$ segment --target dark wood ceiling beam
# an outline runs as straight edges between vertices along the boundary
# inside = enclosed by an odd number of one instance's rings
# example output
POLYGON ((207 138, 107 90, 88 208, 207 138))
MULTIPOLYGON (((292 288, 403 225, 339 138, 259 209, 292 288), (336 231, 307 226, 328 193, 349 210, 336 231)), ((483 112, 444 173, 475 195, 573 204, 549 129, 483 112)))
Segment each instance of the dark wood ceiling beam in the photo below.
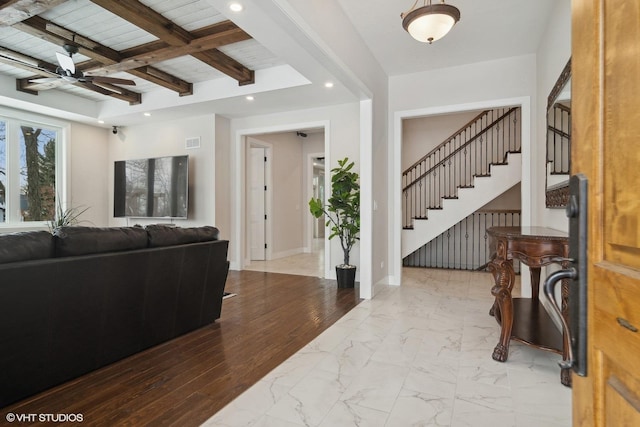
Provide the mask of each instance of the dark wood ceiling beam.
MULTIPOLYGON (((100 75, 112 72, 123 71, 150 65, 159 62, 204 51, 211 50, 215 48, 236 42, 252 38, 242 30, 236 27, 236 29, 226 31, 194 40, 187 45, 178 47, 167 46, 154 50, 143 49, 142 46, 121 51, 122 61, 116 64, 93 68, 88 67, 84 62, 77 65, 82 69, 100 75)), ((159 46, 154 41, 154 46, 159 46)))
POLYGON ((34 16, 65 2, 67 0, 0 0, 0 25, 9 26, 28 18, 34 16))
POLYGON ((135 69, 128 70, 128 73, 140 77, 176 91, 181 96, 193 95, 193 84, 177 78, 175 76, 153 67, 146 66, 135 69))
MULTIPOLYGON (((15 28, 58 45, 62 45, 65 43, 75 43, 79 48, 79 52, 95 61, 94 64, 99 67, 104 65, 117 64, 121 59, 121 53, 90 39, 77 34, 65 28, 44 19, 38 16, 35 16, 13 26, 15 28)), ((167 73, 163 73, 164 78, 158 78, 158 74, 162 73, 159 69, 154 75, 150 67, 144 70, 140 70, 130 73, 136 76, 147 80, 174 91, 178 92, 182 96, 193 92, 189 93, 192 84, 167 73)), ((82 67, 78 63, 78 70, 87 71, 86 67, 82 67)))
POLYGON ((77 82, 75 85, 100 93, 125 101, 129 102, 130 105, 138 105, 143 101, 140 93, 131 91, 122 87, 102 82, 77 82))
POLYGON ((101 62, 110 64, 116 63, 121 59, 118 52, 92 40, 75 33, 38 16, 34 16, 12 26, 19 30, 60 46, 66 43, 72 43, 78 46, 80 54, 96 59, 101 62))
MULTIPOLYGON (((183 49, 189 47, 189 49, 180 51, 174 51, 174 53, 182 52, 179 56, 191 55, 235 79, 242 85, 255 83, 254 72, 228 56, 217 50, 218 47, 236 42, 241 40, 232 35, 238 27, 229 21, 221 22, 217 31, 206 34, 202 32, 190 33, 169 20, 159 13, 135 0, 123 0, 116 2, 109 0, 90 0, 94 3, 152 34, 175 49, 183 49), (221 34, 229 34, 229 39, 222 44, 212 45, 208 43, 222 43, 221 34)), ((159 51, 173 50, 168 47, 147 52, 143 52, 129 59, 133 63, 148 65, 157 61, 159 51)), ((248 34, 241 30, 249 38, 248 34)))
POLYGON ((159 13, 136 0, 90 0, 95 4, 103 8, 154 35, 164 41, 172 45, 177 46, 183 45, 191 41, 192 37, 189 32, 180 27, 159 13))
POLYGON ((255 75, 254 71, 247 68, 232 58, 217 49, 213 49, 213 50, 195 53, 191 55, 196 58, 214 68, 237 80, 240 86, 251 84, 255 83, 255 75))
POLYGON ((59 75, 56 72, 57 65, 55 65, 39 59, 31 57, 4 47, 0 47, 0 62, 1 62, 26 70, 36 72, 41 75, 49 77, 53 76, 54 77, 59 75))

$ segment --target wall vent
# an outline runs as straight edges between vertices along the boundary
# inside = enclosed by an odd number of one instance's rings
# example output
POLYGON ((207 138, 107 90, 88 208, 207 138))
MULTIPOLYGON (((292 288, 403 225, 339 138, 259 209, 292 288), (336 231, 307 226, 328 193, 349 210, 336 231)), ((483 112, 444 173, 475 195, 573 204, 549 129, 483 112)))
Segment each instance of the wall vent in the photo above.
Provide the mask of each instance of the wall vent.
POLYGON ((186 149, 191 149, 200 148, 201 144, 200 141, 200 137, 192 137, 186 139, 185 146, 186 149))

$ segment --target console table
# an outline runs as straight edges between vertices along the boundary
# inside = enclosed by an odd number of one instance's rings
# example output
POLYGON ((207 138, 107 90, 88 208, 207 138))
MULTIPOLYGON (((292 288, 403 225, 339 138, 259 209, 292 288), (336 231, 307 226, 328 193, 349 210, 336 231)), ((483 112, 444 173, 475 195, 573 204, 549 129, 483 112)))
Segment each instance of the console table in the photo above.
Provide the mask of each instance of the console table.
MULTIPOLYGON (((558 259, 568 258, 568 235, 560 231, 542 227, 492 227, 487 230, 490 239, 491 259, 488 267, 496 281, 490 292, 496 298, 489 315, 493 315, 501 326, 500 340, 493 352, 492 359, 502 362, 507 361, 509 350, 510 339, 544 350, 562 354, 564 361, 568 356, 568 341, 558 329, 550 316, 539 301, 539 291, 541 267, 554 263, 562 262, 558 259), (530 268, 532 292, 532 298, 513 298, 511 294, 516 279, 512 264, 515 258, 530 268)), ((568 295, 568 284, 563 280, 562 287, 562 315, 567 319, 568 295)), ((561 369, 561 383, 570 387, 571 379, 570 369, 561 369)))

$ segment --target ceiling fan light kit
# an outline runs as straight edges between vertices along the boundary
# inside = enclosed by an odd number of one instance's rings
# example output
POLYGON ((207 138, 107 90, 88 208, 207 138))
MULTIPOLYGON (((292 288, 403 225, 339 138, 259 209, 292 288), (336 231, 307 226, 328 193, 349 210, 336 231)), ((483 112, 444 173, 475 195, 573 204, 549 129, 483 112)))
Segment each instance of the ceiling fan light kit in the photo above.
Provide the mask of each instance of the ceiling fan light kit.
POLYGON ((410 10, 401 14, 403 28, 415 39, 422 42, 431 44, 434 41, 438 40, 446 35, 460 19, 460 11, 454 6, 445 4, 443 0, 442 3, 433 5, 431 0, 423 0, 423 5, 417 8, 418 0, 416 0, 410 10))

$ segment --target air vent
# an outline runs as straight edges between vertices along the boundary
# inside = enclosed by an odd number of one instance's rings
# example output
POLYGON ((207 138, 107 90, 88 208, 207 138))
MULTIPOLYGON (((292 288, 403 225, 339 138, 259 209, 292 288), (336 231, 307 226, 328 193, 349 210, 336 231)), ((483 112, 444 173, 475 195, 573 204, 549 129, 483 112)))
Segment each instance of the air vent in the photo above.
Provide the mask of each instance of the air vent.
POLYGON ((187 149, 191 149, 200 148, 201 144, 200 143, 200 137, 192 137, 186 139, 185 148, 187 149))

